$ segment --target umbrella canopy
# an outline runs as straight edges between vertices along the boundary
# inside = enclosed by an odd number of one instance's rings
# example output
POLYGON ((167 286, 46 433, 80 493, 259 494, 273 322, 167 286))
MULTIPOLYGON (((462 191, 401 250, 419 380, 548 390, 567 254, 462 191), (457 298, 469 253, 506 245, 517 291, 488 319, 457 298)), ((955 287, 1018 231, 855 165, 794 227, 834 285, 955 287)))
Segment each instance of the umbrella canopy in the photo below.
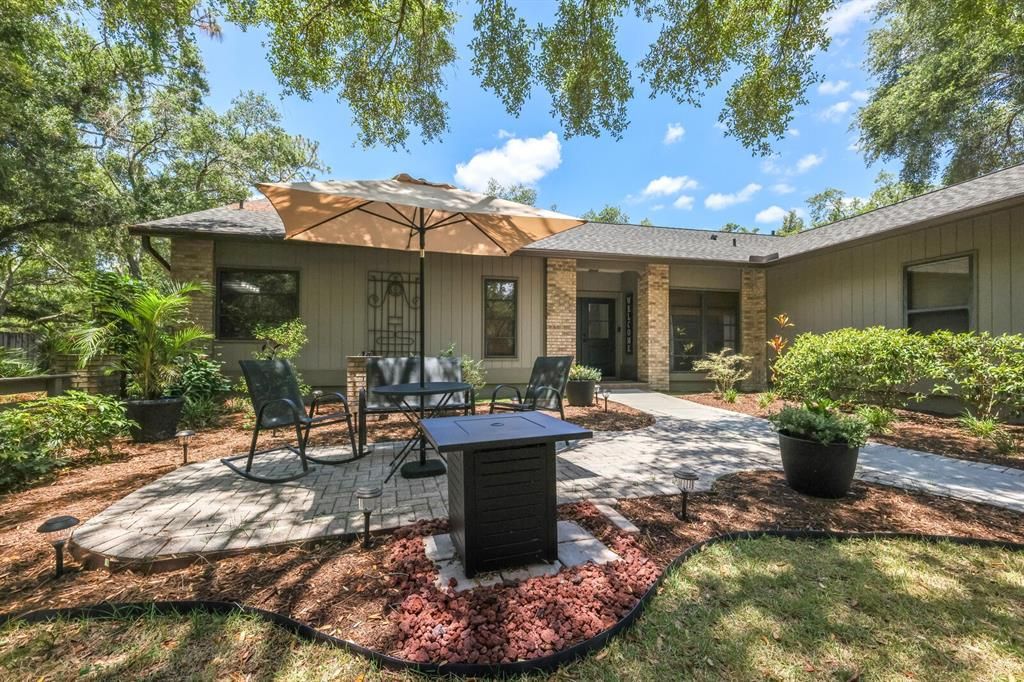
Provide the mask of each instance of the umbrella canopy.
POLYGON ((259 183, 257 187, 270 201, 283 221, 287 239, 378 248, 503 257, 531 243, 584 223, 581 219, 555 212, 458 189, 450 185, 434 184, 402 174, 389 180, 280 183, 259 183))

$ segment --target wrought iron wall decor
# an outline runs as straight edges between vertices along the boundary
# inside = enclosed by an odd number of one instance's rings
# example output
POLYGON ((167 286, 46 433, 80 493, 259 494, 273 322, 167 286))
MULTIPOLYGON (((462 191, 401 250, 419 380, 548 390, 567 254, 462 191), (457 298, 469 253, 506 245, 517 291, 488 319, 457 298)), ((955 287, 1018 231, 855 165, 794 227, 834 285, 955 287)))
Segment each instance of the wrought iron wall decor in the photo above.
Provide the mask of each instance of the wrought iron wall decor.
POLYGON ((367 319, 368 323, 367 354, 389 357, 418 355, 420 329, 418 324, 420 303, 418 291, 419 274, 410 273, 372 271, 367 274, 367 319))

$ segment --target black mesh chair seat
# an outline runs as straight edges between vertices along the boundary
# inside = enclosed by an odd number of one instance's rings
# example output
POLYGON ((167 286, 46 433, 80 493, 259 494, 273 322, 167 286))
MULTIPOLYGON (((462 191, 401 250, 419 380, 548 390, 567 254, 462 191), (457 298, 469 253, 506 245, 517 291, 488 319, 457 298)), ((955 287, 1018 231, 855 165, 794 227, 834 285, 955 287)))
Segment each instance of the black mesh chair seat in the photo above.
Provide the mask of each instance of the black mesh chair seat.
POLYGON ((227 466, 247 479, 265 483, 281 483, 298 479, 310 472, 308 461, 326 465, 337 465, 353 461, 362 456, 357 443, 347 399, 340 393, 316 394, 307 411, 293 370, 287 360, 251 360, 239 361, 246 382, 256 419, 249 453, 220 460, 227 466), (284 447, 298 456, 302 471, 289 476, 273 478, 252 474, 254 456, 281 449, 255 450, 261 429, 295 428, 296 444, 284 447), (352 456, 348 457, 323 458, 310 456, 306 451, 312 429, 339 423, 346 423, 352 456), (322 406, 340 404, 341 408, 321 414, 322 406), (235 462, 242 459, 247 460, 243 470, 235 462))
POLYGON ((564 420, 563 396, 574 356, 549 356, 536 358, 529 381, 523 392, 513 385, 500 384, 493 390, 490 405, 490 413, 497 411, 532 411, 540 409, 557 410, 564 420), (510 400, 503 402, 498 402, 503 391, 510 400))

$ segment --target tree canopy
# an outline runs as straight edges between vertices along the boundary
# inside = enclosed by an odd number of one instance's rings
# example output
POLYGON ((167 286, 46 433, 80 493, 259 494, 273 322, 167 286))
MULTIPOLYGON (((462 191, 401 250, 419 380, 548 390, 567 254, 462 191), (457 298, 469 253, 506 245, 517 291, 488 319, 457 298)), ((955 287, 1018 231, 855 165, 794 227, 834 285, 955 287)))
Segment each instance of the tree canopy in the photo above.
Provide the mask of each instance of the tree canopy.
POLYGON ((486 190, 486 194, 502 199, 532 206, 535 206, 537 201, 537 190, 526 185, 520 184, 503 185, 492 178, 489 181, 486 190))
POLYGON ((970 179, 989 171, 1024 162, 1024 4, 1007 0, 985 0, 930 2, 883 0, 876 9, 883 20, 870 34, 867 68, 878 84, 858 116, 860 143, 868 161, 897 159, 902 162, 902 179, 918 186, 940 176, 944 185, 970 179))
POLYGON ((842 190, 830 187, 807 198, 807 204, 812 226, 816 227, 841 220, 902 201, 930 190, 933 186, 910 183, 901 180, 891 173, 882 170, 875 179, 875 188, 867 199, 852 197, 842 190))
POLYGON ((629 224, 629 216, 620 207, 611 205, 605 205, 601 210, 597 211, 592 209, 585 212, 580 216, 582 219, 593 222, 621 224, 629 224))

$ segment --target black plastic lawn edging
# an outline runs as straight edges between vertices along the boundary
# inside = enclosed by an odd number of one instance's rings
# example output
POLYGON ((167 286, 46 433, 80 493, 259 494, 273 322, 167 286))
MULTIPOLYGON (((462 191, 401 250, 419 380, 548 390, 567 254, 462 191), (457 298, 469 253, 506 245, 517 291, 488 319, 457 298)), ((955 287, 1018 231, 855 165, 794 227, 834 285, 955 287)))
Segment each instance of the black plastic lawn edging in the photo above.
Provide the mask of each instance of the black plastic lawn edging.
POLYGON ((366 658, 385 668, 437 675, 472 676, 492 676, 536 672, 549 672, 603 648, 611 638, 624 631, 637 620, 669 574, 705 548, 719 543, 772 537, 794 540, 911 540, 935 543, 944 542, 966 546, 1024 551, 1024 543, 956 536, 882 532, 849 532, 806 530, 748 530, 721 534, 690 546, 671 562, 625 616, 612 626, 597 635, 558 652, 543 657, 509 663, 487 664, 453 663, 420 663, 385 654, 344 639, 334 637, 282 614, 234 602, 195 600, 119 603, 105 602, 90 606, 43 609, 21 614, 0 616, 0 628, 12 622, 38 623, 64 619, 95 618, 121 618, 151 614, 166 615, 185 615, 196 612, 218 615, 244 614, 257 616, 304 639, 327 644, 366 658))

